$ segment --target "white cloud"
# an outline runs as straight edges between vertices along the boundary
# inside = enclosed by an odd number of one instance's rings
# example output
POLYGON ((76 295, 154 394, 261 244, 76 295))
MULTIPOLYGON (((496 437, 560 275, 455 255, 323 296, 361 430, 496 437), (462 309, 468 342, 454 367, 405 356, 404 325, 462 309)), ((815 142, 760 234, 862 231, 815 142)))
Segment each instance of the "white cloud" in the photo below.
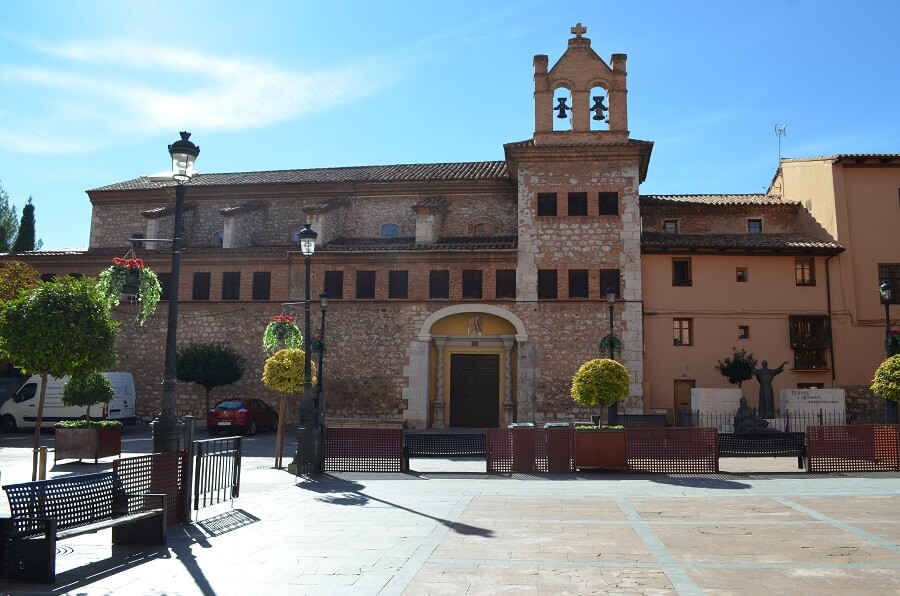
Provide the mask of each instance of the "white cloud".
POLYGON ((123 40, 90 43, 32 44, 32 48, 52 57, 50 64, 33 68, 0 65, 0 88, 7 85, 27 89, 35 104, 21 117, 0 119, 0 139, 18 140, 18 149, 23 152, 64 154, 74 150, 85 151, 85 143, 73 144, 65 139, 92 137, 98 147, 109 142, 97 137, 154 134, 183 126, 185 122, 208 131, 244 129, 265 126, 359 101, 382 88, 386 83, 374 75, 379 71, 366 61, 330 70, 311 73, 294 72, 263 63, 123 40), (85 136, 84 129, 89 123, 92 132, 85 136))

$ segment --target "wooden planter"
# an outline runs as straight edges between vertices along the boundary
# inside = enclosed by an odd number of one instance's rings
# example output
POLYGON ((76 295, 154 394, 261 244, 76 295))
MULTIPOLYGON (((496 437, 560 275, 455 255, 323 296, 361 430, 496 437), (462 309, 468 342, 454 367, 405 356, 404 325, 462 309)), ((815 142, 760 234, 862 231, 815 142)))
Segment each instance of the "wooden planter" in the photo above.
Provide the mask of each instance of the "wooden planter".
POLYGON ((117 456, 121 455, 121 442, 122 426, 100 428, 55 428, 54 462, 60 459, 94 459, 95 464, 99 458, 117 456))
POLYGON ((625 429, 619 430, 596 429, 598 430, 575 430, 575 468, 582 470, 598 469, 603 470, 625 470, 627 463, 625 445, 625 429))

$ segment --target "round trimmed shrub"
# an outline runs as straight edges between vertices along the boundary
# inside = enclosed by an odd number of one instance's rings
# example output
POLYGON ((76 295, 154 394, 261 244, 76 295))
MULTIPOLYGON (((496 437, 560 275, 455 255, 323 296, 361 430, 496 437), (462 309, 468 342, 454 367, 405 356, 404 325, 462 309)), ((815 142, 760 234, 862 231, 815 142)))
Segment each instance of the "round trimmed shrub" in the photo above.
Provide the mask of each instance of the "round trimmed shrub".
POLYGON ((886 399, 893 401, 900 401, 900 355, 895 355, 885 360, 877 369, 871 386, 871 390, 886 399))
POLYGON ((629 395, 630 391, 630 375, 627 369, 618 361, 605 359, 594 359, 584 363, 574 375, 571 390, 572 399, 579 404, 588 406, 605 405, 609 406, 617 403, 629 395))

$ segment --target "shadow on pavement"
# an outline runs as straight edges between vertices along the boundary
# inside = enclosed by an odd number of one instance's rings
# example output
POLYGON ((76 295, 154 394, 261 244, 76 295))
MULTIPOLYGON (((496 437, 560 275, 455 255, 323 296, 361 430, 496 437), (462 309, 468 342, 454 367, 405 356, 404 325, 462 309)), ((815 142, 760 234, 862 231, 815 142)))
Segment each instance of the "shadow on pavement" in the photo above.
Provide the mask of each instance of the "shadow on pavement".
POLYGON ((363 506, 372 501, 377 502, 433 520, 460 534, 487 537, 492 537, 494 533, 489 529, 472 526, 429 515, 392 502, 374 497, 361 492, 364 486, 354 481, 324 474, 316 477, 305 477, 296 485, 300 488, 324 494, 318 500, 325 503, 344 506, 363 506))

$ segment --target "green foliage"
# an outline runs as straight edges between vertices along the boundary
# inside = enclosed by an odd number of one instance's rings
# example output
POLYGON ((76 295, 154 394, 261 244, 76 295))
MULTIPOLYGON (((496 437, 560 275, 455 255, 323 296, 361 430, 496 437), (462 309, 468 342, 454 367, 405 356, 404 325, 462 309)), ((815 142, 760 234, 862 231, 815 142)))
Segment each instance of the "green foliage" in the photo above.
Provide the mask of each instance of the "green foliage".
POLYGON ((291 316, 281 315, 273 317, 264 331, 262 343, 264 351, 270 356, 277 352, 282 346, 287 349, 300 349, 303 344, 303 336, 293 317, 291 316))
POLYGON ((62 404, 69 407, 76 406, 88 407, 87 415, 90 420, 90 406, 107 403, 116 396, 109 380, 100 371, 92 371, 70 377, 62 389, 62 404))
POLYGON ((572 399, 578 404, 592 406, 603 404, 609 406, 617 403, 629 395, 630 391, 630 374, 623 365, 613 360, 602 358, 591 360, 583 364, 573 377, 571 392, 572 399))
MULTIPOLYGON (((304 382, 305 376, 304 372, 305 352, 299 349, 281 349, 266 360, 262 380, 264 385, 271 390, 281 393, 290 394, 302 393, 304 389, 304 382)), ((315 362, 311 362, 311 370, 312 374, 311 383, 315 383, 315 362)))
POLYGON ((17 230, 18 222, 18 217, 15 206, 10 204, 8 195, 0 185, 0 252, 5 253, 10 251, 17 230))
POLYGON ((19 261, 13 260, 4 262, 0 269, 0 301, 10 300, 16 297, 22 289, 34 289, 40 282, 40 276, 38 271, 26 264, 19 261))
POLYGON ((231 384, 236 382, 242 378, 245 365, 245 358, 227 343, 220 341, 207 343, 192 342, 187 345, 179 347, 176 354, 176 376, 179 381, 201 385, 206 391, 206 411, 210 410, 210 391, 217 387, 231 384))
POLYGON ((55 428, 77 429, 90 428, 102 428, 119 427, 123 426, 121 422, 116 420, 101 420, 79 419, 77 420, 67 420, 58 422, 55 424, 55 428))
POLYGON ((894 330, 889 334, 887 334, 884 343, 886 352, 889 357, 900 354, 900 330, 894 330))
POLYGON ((603 337, 598 343, 598 350, 601 357, 607 357, 611 355, 613 356, 617 353, 621 354, 623 346, 623 342, 614 332, 603 337))
POLYGON ((32 198, 29 197, 28 202, 23 209, 21 221, 15 240, 11 248, 11 252, 18 253, 35 250, 35 219, 34 214, 35 208, 32 202, 32 198))
POLYGON ((895 355, 885 360, 877 369, 871 385, 871 390, 886 399, 893 401, 900 401, 900 355, 895 355))
POLYGON ((108 308, 112 309, 119 304, 129 271, 137 271, 139 276, 137 298, 141 305, 141 310, 136 321, 141 325, 154 313, 161 298, 162 289, 157 275, 139 259, 122 259, 116 258, 113 265, 100 273, 98 287, 108 308))
POLYGON ((723 376, 727 379, 730 384, 736 385, 740 388, 743 382, 752 378, 757 364, 757 359, 745 349, 738 350, 734 347, 732 356, 718 361, 714 368, 723 376))
POLYGON ((93 280, 89 278, 79 279, 68 277, 41 283, 34 289, 0 305, 0 357, 8 360, 16 367, 28 373, 45 373, 55 377, 72 376, 113 367, 116 361, 115 341, 118 323, 112 319, 93 280))

